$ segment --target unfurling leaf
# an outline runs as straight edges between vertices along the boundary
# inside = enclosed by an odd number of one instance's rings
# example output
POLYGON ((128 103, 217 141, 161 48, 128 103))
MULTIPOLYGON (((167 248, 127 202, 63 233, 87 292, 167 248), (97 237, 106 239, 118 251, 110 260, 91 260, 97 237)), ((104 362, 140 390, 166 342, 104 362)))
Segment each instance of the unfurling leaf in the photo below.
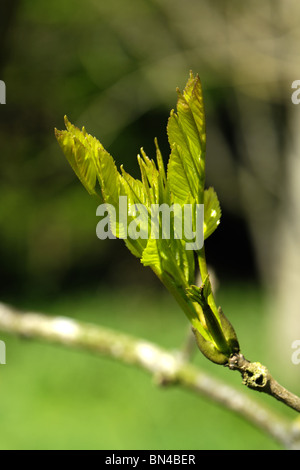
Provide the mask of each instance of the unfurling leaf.
POLYGON ((187 203, 191 197, 198 203, 203 203, 204 197, 205 165, 205 126, 204 111, 201 86, 199 76, 194 77, 191 72, 189 79, 183 94, 178 89, 177 114, 172 110, 167 127, 168 137, 171 149, 170 159, 168 165, 168 181, 170 186, 170 190, 174 196, 175 200, 182 204, 187 203))
POLYGON ((67 130, 59 131, 55 129, 55 133, 57 140, 70 164, 80 181, 91 195, 97 195, 96 187, 97 179, 97 173, 96 162, 98 150, 97 145, 95 145, 95 138, 87 134, 83 127, 81 131, 69 122, 65 115, 65 123, 67 130))
MULTIPOLYGON (((179 303, 194 328, 197 341, 206 356, 218 363, 225 363, 231 350, 239 348, 234 331, 222 312, 216 309, 208 278, 201 288, 194 287, 195 277, 195 266, 194 251, 197 253, 201 272, 205 258, 203 254, 203 241, 212 234, 220 222, 221 212, 219 201, 213 188, 205 189, 205 162, 206 140, 204 107, 200 79, 191 72, 183 93, 177 89, 178 97, 176 111, 172 110, 168 121, 167 132, 171 151, 166 172, 158 144, 155 138, 156 161, 150 159, 142 149, 137 159, 140 169, 141 179, 134 178, 121 166, 119 171, 113 158, 98 140, 87 133, 85 128, 78 129, 65 118, 66 130, 61 131, 55 130, 57 140, 75 173, 89 193, 94 196, 98 196, 107 209, 110 229, 114 237, 123 239, 130 252, 138 257, 143 265, 151 268, 179 303), (204 205, 204 210, 198 220, 198 209, 204 205), (169 219, 169 227, 165 224, 164 217, 167 212, 169 219), (199 226, 201 235, 198 240, 199 226)), ((97 215, 104 215, 102 208, 97 215)))

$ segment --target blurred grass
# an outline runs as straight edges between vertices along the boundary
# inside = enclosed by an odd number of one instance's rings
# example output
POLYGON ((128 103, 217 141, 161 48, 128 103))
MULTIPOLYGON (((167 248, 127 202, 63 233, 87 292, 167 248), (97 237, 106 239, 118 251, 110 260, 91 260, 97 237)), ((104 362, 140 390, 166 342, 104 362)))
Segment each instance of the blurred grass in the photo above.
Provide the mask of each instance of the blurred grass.
MULTIPOLYGON (((158 388, 144 371, 126 366, 107 358, 97 357, 87 353, 1 334, 1 338, 6 342, 7 364, 0 367, 0 449, 185 449, 279 449, 275 442, 237 416, 207 400, 175 387, 158 388)), ((32 308, 54 315, 63 315, 104 325, 152 340, 163 346, 173 349, 182 345, 188 325, 183 315, 170 297, 160 290, 103 291, 77 294, 45 303, 38 301, 32 308)), ((262 331, 264 303, 264 295, 256 288, 245 284, 220 288, 218 297, 237 329, 241 342, 245 345, 246 353, 264 356, 261 336, 253 336, 256 331, 262 331)), ((226 369, 210 363, 197 352, 194 361, 211 373, 217 375, 243 390, 239 374, 231 373, 226 369)), ((274 399, 258 396, 272 407, 274 399)), ((279 404, 280 411, 288 414, 283 405, 279 404)))

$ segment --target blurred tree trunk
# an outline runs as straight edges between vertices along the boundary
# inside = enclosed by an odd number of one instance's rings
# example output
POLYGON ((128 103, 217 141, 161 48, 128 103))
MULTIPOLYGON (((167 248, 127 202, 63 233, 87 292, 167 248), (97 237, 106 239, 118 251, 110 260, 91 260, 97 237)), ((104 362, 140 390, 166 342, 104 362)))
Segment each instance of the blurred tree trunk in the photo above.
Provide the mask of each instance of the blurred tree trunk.
POLYGON ((1 46, 0 61, 0 79, 2 74, 3 68, 7 61, 9 53, 10 46, 9 37, 10 39, 11 30, 16 18, 20 0, 2 0, 0 7, 0 42, 1 46))
POLYGON ((273 251, 274 268, 273 303, 270 314, 273 327, 271 338, 273 349, 288 375, 295 374, 296 368, 291 359, 293 342, 300 339, 300 131, 300 108, 294 105, 290 107, 289 126, 289 145, 285 157, 285 190, 280 204, 278 208, 278 215, 275 227, 275 233, 273 251))

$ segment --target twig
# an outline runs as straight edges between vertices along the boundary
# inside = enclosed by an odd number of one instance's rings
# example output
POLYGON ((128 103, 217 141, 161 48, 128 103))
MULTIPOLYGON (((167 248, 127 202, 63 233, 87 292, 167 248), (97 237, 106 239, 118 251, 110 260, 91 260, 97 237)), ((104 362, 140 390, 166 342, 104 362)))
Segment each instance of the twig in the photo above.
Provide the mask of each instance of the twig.
POLYGON ((176 384, 200 394, 240 415, 275 439, 286 448, 300 449, 300 432, 294 429, 292 423, 275 414, 263 405, 258 403, 244 394, 214 378, 193 365, 182 360, 182 355, 170 352, 150 342, 102 327, 84 323, 65 317, 50 317, 46 315, 37 313, 21 313, 13 308, 0 303, 0 331, 20 335, 24 337, 46 341, 105 355, 121 361, 126 364, 138 366, 147 371, 157 378, 161 384, 176 384))
POLYGON ((243 378, 243 383, 248 387, 257 391, 266 393, 287 405, 300 413, 300 398, 286 389, 274 379, 267 368, 258 362, 249 362, 242 354, 238 353, 229 359, 229 368, 233 370, 238 370, 241 374, 243 378))

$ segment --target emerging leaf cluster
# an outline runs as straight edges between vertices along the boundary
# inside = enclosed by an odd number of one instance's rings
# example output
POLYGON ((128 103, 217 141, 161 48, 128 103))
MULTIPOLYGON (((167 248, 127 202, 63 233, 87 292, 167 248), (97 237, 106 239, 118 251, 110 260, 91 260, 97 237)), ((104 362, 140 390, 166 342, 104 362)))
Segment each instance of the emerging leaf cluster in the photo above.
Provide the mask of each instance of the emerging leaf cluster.
MULTIPOLYGON (((122 166, 118 169, 112 157, 97 139, 86 132, 85 128, 79 129, 72 125, 65 116, 66 130, 61 131, 55 130, 57 140, 77 176, 90 194, 99 197, 101 201, 114 207, 116 212, 116 218, 111 220, 111 229, 115 237, 123 238, 130 251, 141 260, 142 264, 151 268, 180 304, 195 329, 205 340, 222 349, 222 345, 218 344, 203 312, 203 304, 193 297, 189 288, 195 281, 195 257, 193 251, 186 249, 187 239, 155 237, 151 237, 151 229, 148 237, 132 238, 126 235, 129 223, 137 223, 137 205, 142 205, 150 215, 152 204, 171 206, 178 203, 182 209, 188 203, 193 209, 198 204, 204 204, 204 240, 214 232, 220 222, 221 210, 217 196, 213 188, 205 189, 205 151, 206 145, 205 118, 201 85, 199 77, 191 73, 183 93, 177 88, 178 99, 176 112, 172 110, 168 121, 167 130, 171 153, 166 169, 156 140, 156 161, 148 157, 142 148, 137 158, 141 174, 141 179, 133 178, 122 166), (127 197, 127 216, 125 221, 119 211, 119 199, 122 195, 127 197)), ((213 308, 217 323, 221 326, 221 320, 215 306, 213 308)), ((139 219, 141 231, 148 219, 144 217, 139 219)), ((196 252, 196 256, 203 256, 203 248, 196 252)), ((226 344, 224 351, 228 356, 228 349, 226 344)), ((193 211, 193 221, 195 224, 195 215, 193 211)))

